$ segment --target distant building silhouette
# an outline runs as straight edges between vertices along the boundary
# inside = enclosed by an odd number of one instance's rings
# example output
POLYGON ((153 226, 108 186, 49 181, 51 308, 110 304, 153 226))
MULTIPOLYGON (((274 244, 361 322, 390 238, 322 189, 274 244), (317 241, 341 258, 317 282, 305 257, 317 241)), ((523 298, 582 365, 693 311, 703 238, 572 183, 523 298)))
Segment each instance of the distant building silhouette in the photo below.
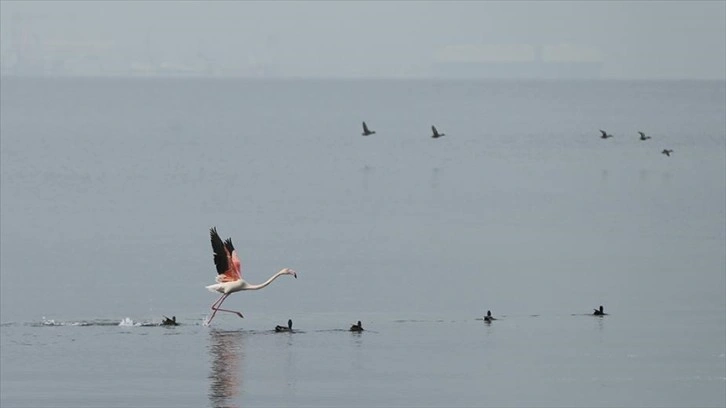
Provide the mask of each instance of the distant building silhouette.
POLYGON ((603 62, 599 52, 594 48, 564 44, 560 45, 491 44, 489 45, 469 45, 444 47, 436 55, 437 62, 432 66, 432 75, 437 77, 452 78, 535 79, 596 79, 601 77, 603 62))

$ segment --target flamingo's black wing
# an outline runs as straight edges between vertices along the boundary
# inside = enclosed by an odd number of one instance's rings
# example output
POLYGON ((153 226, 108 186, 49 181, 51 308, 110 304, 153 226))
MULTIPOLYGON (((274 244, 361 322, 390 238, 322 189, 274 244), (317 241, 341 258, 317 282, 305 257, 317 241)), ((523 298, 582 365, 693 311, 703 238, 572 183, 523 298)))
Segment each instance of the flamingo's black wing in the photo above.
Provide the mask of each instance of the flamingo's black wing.
POLYGON ((231 239, 227 239, 227 243, 223 242, 217 232, 216 227, 211 227, 210 232, 211 243, 213 250, 213 258, 218 274, 223 274, 229 269, 227 248, 232 246, 231 239))
POLYGON ((229 254, 233 254, 232 253, 234 250, 235 249, 232 243, 232 242, 231 238, 228 238, 228 239, 224 241, 224 244, 226 249, 229 254))

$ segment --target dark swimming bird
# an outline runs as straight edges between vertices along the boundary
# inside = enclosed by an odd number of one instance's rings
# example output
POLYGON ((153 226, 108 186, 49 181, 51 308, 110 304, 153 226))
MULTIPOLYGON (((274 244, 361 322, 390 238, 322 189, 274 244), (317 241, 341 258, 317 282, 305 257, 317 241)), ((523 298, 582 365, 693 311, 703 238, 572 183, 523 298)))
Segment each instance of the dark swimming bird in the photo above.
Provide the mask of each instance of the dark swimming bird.
POLYGON ((289 318, 287 327, 278 325, 275 327, 275 331, 278 332, 292 332, 292 320, 290 319, 289 318))
POLYGON ((490 323, 494 320, 498 320, 497 319, 492 317, 491 310, 490 312, 488 309, 487 314, 484 318, 484 321, 488 323, 490 323))
POLYGON ((435 126, 432 125, 431 127, 433 134, 432 133, 432 138, 438 138, 442 136, 445 136, 445 133, 439 133, 435 127, 435 126))
POLYGON ((638 132, 640 135, 640 140, 643 141, 650 139, 652 138, 650 136, 646 136, 642 131, 638 131, 638 132))
POLYGON ((662 155, 663 154, 670 157, 670 154, 674 151, 671 149, 665 149, 662 151, 662 155))
POLYGON ((608 134, 607 132, 603 130, 599 130, 601 133, 601 139, 603 139, 612 138, 613 136, 612 134, 608 134))
POLYGON ((179 324, 176 321, 175 315, 174 317, 173 315, 171 319, 163 315, 164 319, 161 324, 162 325, 168 325, 175 326, 179 324))
POLYGON ((353 332, 362 332, 363 330, 362 326, 361 321, 358 321, 357 324, 355 324, 350 327, 350 331, 353 332))
POLYGON ((598 316, 603 316, 608 314, 604 312, 604 309, 602 305, 598 308, 600 309, 594 309, 594 311, 593 315, 598 316))
POLYGON ((368 136, 372 134, 374 134, 377 132, 373 131, 369 130, 364 120, 362 123, 363 128, 363 132, 362 135, 364 136, 368 136))

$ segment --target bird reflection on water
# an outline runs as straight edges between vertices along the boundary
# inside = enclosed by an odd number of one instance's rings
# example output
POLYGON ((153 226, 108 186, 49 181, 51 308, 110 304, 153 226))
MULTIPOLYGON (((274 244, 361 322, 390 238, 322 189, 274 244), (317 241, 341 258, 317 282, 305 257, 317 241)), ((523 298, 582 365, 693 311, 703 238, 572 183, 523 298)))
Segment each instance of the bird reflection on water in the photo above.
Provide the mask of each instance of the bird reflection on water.
POLYGON ((209 393, 210 407, 237 407, 234 403, 239 393, 242 383, 241 361, 244 357, 243 343, 244 342, 242 330, 233 331, 212 329, 210 333, 210 342, 208 348, 210 355, 211 366, 209 376, 209 393))

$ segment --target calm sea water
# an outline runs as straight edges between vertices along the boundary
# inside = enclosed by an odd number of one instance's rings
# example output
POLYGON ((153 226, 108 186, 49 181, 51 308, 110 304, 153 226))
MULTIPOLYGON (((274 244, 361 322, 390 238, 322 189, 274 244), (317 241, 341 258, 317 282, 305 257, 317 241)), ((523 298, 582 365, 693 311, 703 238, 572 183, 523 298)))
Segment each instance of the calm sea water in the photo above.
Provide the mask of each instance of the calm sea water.
POLYGON ((3 407, 230 406, 725 406, 726 400, 726 86, 724 82, 265 81, 190 79, 3 79, 0 89, 0 403, 3 407), (296 268, 299 279, 283 276, 262 291, 233 294, 224 304, 246 316, 218 315, 210 328, 201 324, 216 296, 203 289, 215 276, 207 229, 216 225, 223 237, 231 236, 241 256, 246 280, 258 284, 283 267, 296 268), (292 317, 297 332, 279 335, 270 329, 292 317), (162 315, 177 316, 180 327, 157 327, 162 315), (602 319, 587 315, 601 303, 610 314, 602 319), (479 319, 489 309, 500 319, 489 326, 479 319), (360 319, 368 331, 352 334, 346 329, 360 319), (436 140, 429 137, 431 124, 448 135, 436 140), (363 119, 377 134, 361 137, 363 119), (616 137, 601 141, 598 129, 605 129, 616 137), (675 150, 670 158, 660 153, 665 147, 675 150), (653 137, 638 141, 638 130, 653 137))

